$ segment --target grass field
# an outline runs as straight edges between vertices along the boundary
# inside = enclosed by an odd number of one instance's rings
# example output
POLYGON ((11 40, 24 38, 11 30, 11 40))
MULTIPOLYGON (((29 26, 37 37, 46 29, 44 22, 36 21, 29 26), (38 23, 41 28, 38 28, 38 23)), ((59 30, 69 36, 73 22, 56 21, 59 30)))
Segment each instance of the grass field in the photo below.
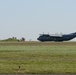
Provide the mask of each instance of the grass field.
POLYGON ((55 42, 50 43, 50 42, 43 43, 37 42, 14 42, 10 43, 12 42, 5 43, 7 42, 3 42, 1 43, 0 44, 0 74, 20 74, 18 73, 23 74, 48 74, 55 73, 62 74, 60 73, 66 74, 70 73, 75 74, 76 72, 76 42, 59 42, 59 43, 57 42, 53 43, 55 42))

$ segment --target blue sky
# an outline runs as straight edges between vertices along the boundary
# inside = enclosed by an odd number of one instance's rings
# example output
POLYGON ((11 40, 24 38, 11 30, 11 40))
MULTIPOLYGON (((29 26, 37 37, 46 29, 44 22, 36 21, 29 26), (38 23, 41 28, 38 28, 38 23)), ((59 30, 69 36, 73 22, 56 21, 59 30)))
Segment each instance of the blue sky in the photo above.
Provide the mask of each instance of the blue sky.
POLYGON ((13 36, 18 38, 25 37, 27 41, 28 40, 33 39, 31 40, 36 40, 36 39, 39 35, 40 34, 44 32, 45 33, 51 33, 49 34, 59 33, 68 34, 66 33, 76 32, 76 0, 0 0, 0 39, 4 39, 9 37, 13 37, 13 36))

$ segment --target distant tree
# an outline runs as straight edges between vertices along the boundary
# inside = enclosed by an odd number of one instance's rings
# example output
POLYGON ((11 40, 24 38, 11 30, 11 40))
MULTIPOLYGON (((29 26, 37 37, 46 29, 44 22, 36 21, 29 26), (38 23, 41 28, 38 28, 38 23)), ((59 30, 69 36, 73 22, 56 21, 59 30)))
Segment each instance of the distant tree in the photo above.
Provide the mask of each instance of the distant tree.
POLYGON ((22 36, 21 41, 25 41, 25 38, 23 37, 22 36))
POLYGON ((16 41, 20 40, 15 37, 11 37, 13 38, 9 38, 2 40, 5 41, 16 41))

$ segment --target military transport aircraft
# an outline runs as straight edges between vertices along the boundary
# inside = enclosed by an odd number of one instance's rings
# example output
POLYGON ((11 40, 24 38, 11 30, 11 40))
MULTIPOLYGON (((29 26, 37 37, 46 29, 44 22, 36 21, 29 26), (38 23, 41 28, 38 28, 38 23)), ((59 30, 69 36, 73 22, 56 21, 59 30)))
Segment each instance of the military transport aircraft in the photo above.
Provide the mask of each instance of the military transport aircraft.
POLYGON ((36 39, 42 42, 49 41, 53 41, 57 42, 68 41, 76 37, 76 32, 68 34, 56 35, 44 34, 42 34, 36 39))

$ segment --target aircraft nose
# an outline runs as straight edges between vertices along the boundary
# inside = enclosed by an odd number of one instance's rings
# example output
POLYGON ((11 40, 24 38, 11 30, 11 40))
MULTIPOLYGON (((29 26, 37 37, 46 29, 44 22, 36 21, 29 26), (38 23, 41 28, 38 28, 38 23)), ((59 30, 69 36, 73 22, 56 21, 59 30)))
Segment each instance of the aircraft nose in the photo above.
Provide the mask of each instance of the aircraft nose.
POLYGON ((39 40, 39 38, 36 39, 39 40))

